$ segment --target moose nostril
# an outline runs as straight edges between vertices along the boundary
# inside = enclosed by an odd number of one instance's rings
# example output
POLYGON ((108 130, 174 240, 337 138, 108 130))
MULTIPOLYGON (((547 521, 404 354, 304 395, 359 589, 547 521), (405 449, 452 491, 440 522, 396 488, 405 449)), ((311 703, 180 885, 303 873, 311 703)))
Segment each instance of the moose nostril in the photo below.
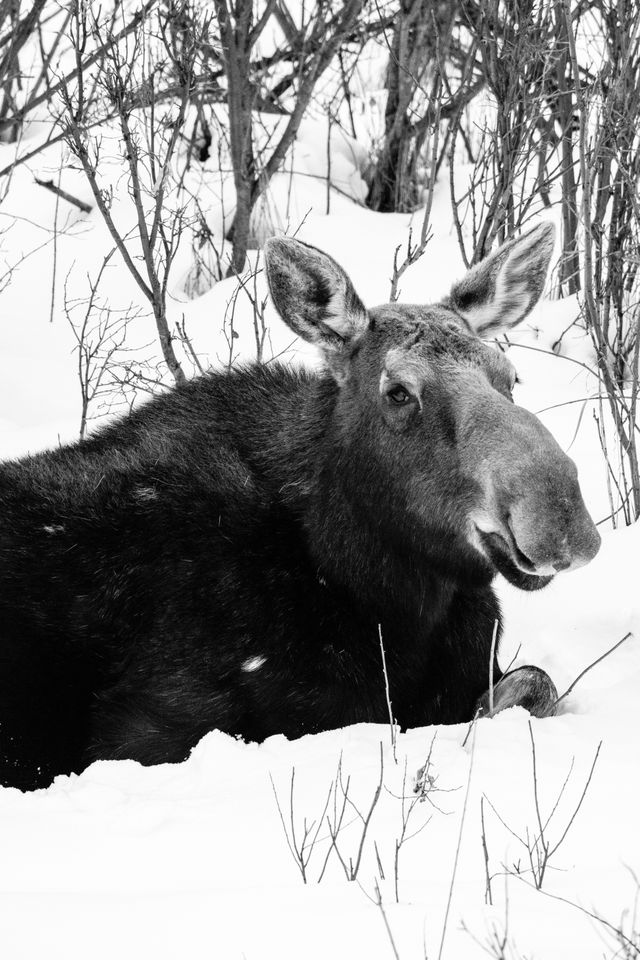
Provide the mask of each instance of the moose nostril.
POLYGON ((552 564, 554 568, 558 573, 567 569, 571 566, 571 560, 560 560, 552 564))

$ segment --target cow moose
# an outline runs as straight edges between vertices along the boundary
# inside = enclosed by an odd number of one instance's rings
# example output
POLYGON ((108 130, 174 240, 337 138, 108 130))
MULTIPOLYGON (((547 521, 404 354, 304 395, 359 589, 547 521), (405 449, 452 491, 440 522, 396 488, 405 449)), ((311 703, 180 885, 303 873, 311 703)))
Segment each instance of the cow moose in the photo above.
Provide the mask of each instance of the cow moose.
MULTIPOLYGON (((81 771, 95 759, 131 758, 146 764, 183 760, 202 735, 215 728, 256 742, 278 732, 291 738, 361 721, 386 722, 388 711, 380 642, 382 638, 393 713, 402 728, 470 720, 487 686, 494 625, 501 614, 491 583, 497 571, 522 590, 538 590, 558 572, 586 564, 599 549, 599 536, 583 502, 574 465, 539 421, 512 401, 515 370, 506 356, 481 340, 521 322, 541 296, 553 244, 553 227, 545 223, 507 243, 469 272, 441 303, 428 306, 389 304, 366 310, 343 269, 324 252, 288 237, 272 238, 265 246, 266 271, 274 306, 294 333, 321 348, 326 366, 319 374, 274 364, 208 374, 173 389, 79 443, 0 466, 0 783, 27 789, 45 786, 58 774, 81 771)), ((518 702, 543 715, 553 709, 553 683, 534 667, 515 671, 502 680, 499 705, 518 702)))

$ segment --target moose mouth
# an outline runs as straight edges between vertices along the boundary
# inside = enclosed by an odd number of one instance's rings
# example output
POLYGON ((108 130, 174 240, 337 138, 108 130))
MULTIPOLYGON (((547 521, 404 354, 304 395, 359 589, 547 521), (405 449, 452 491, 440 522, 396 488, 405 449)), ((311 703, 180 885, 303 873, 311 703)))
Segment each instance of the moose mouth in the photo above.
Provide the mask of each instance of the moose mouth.
POLYGON ((523 552, 519 549, 511 531, 506 524, 507 537, 495 532, 486 532, 476 527, 483 548, 488 558, 496 569, 500 573, 513 585, 522 590, 533 591, 541 589, 553 579, 553 575, 539 575, 535 573, 535 566, 523 552))

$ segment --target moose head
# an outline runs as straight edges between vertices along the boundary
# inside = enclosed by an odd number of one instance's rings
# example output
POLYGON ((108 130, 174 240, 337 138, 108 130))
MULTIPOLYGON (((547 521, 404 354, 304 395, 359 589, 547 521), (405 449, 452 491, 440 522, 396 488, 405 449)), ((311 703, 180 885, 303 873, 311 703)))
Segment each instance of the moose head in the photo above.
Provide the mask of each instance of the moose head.
POLYGON ((293 332, 320 347, 337 388, 331 431, 345 467, 335 482, 347 484, 372 523, 385 528, 396 542, 404 537, 414 544, 426 536, 449 543, 448 556, 464 554, 502 573, 513 585, 530 590, 544 586, 558 571, 571 570, 589 562, 599 550, 600 537, 584 505, 575 465, 535 415, 513 403, 512 392, 517 374, 509 358, 485 341, 517 325, 527 316, 542 294, 553 246, 553 225, 544 223, 506 244, 467 273, 440 303, 425 306, 390 304, 366 310, 345 271, 324 252, 289 237, 271 238, 265 248, 268 282, 276 308, 293 332))

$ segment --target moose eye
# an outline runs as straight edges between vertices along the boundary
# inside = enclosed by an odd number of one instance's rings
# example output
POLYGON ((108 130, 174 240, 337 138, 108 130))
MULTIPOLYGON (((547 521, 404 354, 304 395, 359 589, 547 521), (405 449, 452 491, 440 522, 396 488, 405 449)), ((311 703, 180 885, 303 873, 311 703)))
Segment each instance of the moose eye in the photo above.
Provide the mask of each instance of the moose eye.
POLYGON ((401 385, 397 385, 387 392, 387 396, 392 403, 396 405, 404 405, 411 401, 411 396, 407 390, 401 385))

